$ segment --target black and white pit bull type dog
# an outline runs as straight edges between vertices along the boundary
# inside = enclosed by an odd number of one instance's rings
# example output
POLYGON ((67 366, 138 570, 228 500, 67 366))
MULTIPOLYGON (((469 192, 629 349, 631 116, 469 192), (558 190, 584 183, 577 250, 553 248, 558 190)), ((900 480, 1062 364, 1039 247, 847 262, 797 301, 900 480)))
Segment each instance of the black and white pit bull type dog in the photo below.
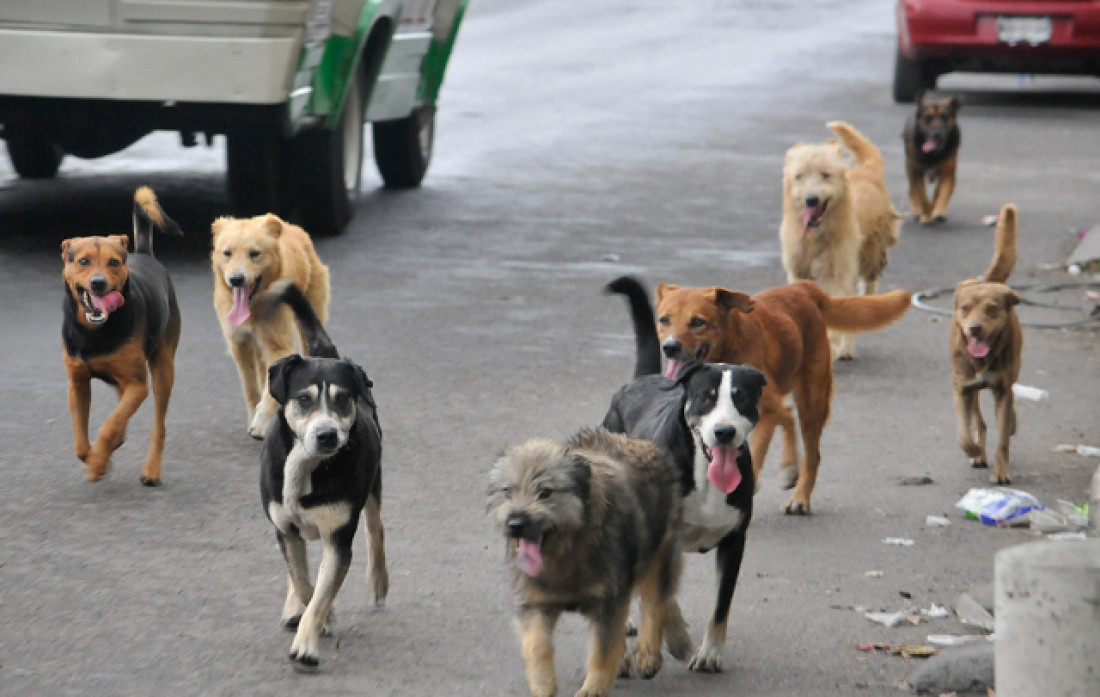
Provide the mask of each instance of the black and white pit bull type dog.
POLYGON ((744 551, 755 485, 748 438, 759 417, 759 402, 766 379, 762 372, 751 366, 689 362, 682 365, 675 379, 660 375, 660 352, 653 311, 644 288, 634 278, 624 277, 609 284, 608 291, 625 295, 630 305, 637 345, 635 378, 615 395, 602 424, 608 429, 655 442, 671 452, 680 471, 684 505, 681 537, 683 550, 704 553, 716 548, 718 583, 716 604, 703 641, 690 660, 690 669, 709 673, 722 670, 722 654, 727 632, 728 615, 744 551))
POLYGON ((368 584, 376 604, 383 604, 388 588, 381 506, 381 434, 371 383, 361 367, 339 356, 308 300, 290 280, 272 286, 262 304, 264 312, 284 302, 294 310, 306 341, 309 356, 291 355, 276 362, 269 370, 270 393, 280 406, 264 440, 260 489, 265 512, 277 529, 277 540, 288 569, 288 591, 281 622, 296 633, 288 657, 298 665, 310 668, 317 666, 319 636, 334 620, 332 606, 349 567, 360 511, 364 514, 368 536, 368 584), (316 588, 310 583, 305 540, 321 539, 323 547, 316 588))

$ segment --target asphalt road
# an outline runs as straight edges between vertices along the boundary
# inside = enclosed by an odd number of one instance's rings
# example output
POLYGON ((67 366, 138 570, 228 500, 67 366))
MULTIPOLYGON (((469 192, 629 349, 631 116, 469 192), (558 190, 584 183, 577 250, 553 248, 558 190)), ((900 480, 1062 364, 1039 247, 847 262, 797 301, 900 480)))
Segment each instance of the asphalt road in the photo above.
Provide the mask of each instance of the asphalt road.
MULTIPOLYGON (((631 376, 634 346, 625 305, 600 290, 617 275, 754 292, 785 282, 778 253, 781 165, 787 146, 827 138, 826 120, 850 120, 884 150, 893 201, 907 208, 900 132, 909 108, 892 104, 889 93, 894 38, 891 9, 883 2, 610 3, 474 0, 442 93, 434 164, 421 190, 387 193, 368 164, 365 197, 345 235, 316 241, 334 279, 329 330, 341 351, 363 364, 376 385, 386 443, 384 508, 391 577, 390 603, 378 612, 367 602, 363 545, 338 601, 338 634, 324 641, 320 673, 298 675, 284 658, 292 637, 278 626, 286 574, 258 496, 259 444, 247 438, 243 401, 211 304, 208 225, 226 210, 221 149, 183 151, 170 133, 150 137, 120 155, 94 162, 68 160, 55 182, 20 183, 0 157, 0 391, 6 404, 0 422, 0 695, 524 695, 526 689, 502 560, 502 544, 484 516, 484 475, 502 447, 534 435, 560 437, 600 421, 613 391, 631 376), (152 404, 139 411, 105 481, 89 485, 74 454, 60 351, 60 240, 75 235, 128 232, 131 192, 147 182, 189 237, 157 241, 158 254, 173 274, 184 319, 161 489, 138 484, 152 404)), ((955 445, 945 321, 914 309, 894 327, 860 339, 858 360, 839 366, 812 517, 785 517, 775 456, 765 467, 721 675, 694 675, 671 659, 655 680, 617 682, 619 695, 887 695, 915 667, 913 660, 855 651, 856 642, 922 643, 926 634, 966 631, 955 619, 888 630, 849 610, 952 604, 958 593, 991 580, 995 551, 1033 538, 1027 531, 991 529, 963 519, 952 506, 969 488, 987 485, 955 445), (934 485, 899 486, 899 477, 927 474, 934 485), (928 514, 948 514, 951 527, 926 528, 928 514), (911 548, 885 545, 888 535, 912 538, 911 548)), ((959 184, 947 224, 929 229, 907 223, 881 286, 914 290, 948 286, 985 269, 993 235, 979 220, 1010 200, 1021 207, 1021 254, 1013 282, 1075 280, 1046 266, 1065 260, 1080 231, 1099 222, 1100 82, 1001 79, 952 76, 941 85, 964 96, 959 184)), ((1020 403, 1012 466, 1015 483, 1052 505, 1058 497, 1081 502, 1096 460, 1051 452, 1056 443, 1100 443, 1097 395, 1100 355, 1096 329, 1028 330, 1021 382, 1049 390, 1049 401, 1020 403)), ((712 559, 695 556, 689 561, 680 598, 697 641, 712 603, 712 559)), ((560 693, 571 694, 582 681, 587 632, 571 617, 556 632, 560 693)), ((102 384, 94 390, 92 423, 101 423, 115 396, 102 384)))

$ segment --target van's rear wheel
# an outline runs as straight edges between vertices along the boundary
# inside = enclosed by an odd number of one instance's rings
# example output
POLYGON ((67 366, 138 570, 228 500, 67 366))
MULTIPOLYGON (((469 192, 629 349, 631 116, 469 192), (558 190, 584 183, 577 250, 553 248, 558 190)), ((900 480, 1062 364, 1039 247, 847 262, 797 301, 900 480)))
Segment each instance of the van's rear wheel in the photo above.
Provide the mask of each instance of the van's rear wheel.
POLYGON ((375 160, 379 171, 386 186, 397 188, 412 188, 420 185, 431 161, 434 136, 435 108, 422 107, 417 109, 407 118, 391 121, 375 122, 372 129, 375 160))
POLYGON ((8 155, 14 169, 20 177, 27 179, 48 179, 56 175, 66 152, 43 130, 28 124, 16 122, 4 124, 4 138, 7 144, 8 155))

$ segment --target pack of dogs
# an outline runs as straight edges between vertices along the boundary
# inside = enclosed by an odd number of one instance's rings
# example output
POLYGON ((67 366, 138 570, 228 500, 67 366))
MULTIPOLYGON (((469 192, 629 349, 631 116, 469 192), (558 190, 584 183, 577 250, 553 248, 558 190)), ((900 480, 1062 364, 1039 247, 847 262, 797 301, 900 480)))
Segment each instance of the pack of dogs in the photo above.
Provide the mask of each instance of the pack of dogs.
MULTIPOLYGON (((604 288, 626 300, 636 341, 634 377, 613 394, 602 422, 562 440, 532 438, 504 450, 488 472, 487 512, 504 541, 530 694, 543 697, 557 693, 552 634, 562 613, 579 612, 592 626, 587 673, 577 697, 606 696, 620 675, 656 676, 664 650, 696 672, 719 672, 762 466, 777 427, 781 433, 780 480, 793 491, 783 510, 807 515, 821 463, 820 439, 831 412, 834 360, 854 358, 854 334, 882 329, 904 316, 912 300, 907 291, 876 292, 903 219, 886 193, 882 152, 850 124, 827 123, 839 140, 791 146, 783 167, 783 209, 778 238, 789 283, 751 295, 737 290, 658 283, 651 294, 640 280, 624 275, 604 288), (685 553, 714 552, 717 594, 701 640, 695 648, 676 597, 685 553), (630 608, 637 597, 639 614, 634 650, 628 650, 630 608)), ((247 219, 219 218, 212 225, 213 304, 231 357, 237 366, 247 410, 246 433, 261 441, 260 496, 287 568, 287 592, 279 622, 295 633, 288 657, 301 670, 319 665, 320 638, 335 625, 334 602, 349 568, 361 514, 366 527, 367 587, 376 604, 384 603, 389 586, 381 512, 382 434, 372 383, 362 366, 339 354, 327 331, 330 277, 305 230, 270 214, 247 219), (322 558, 314 582, 307 561, 308 540, 319 540, 322 558)), ((158 486, 181 317, 168 271, 153 255, 153 234, 182 235, 147 186, 133 196, 133 249, 126 235, 69 238, 62 243, 64 293, 62 342, 76 450, 90 481, 102 479, 151 383, 156 413, 140 482, 158 486), (114 386, 120 399, 92 442, 88 424, 93 377, 114 386)), ((985 388, 994 394, 998 438, 991 482, 1010 483, 1009 440, 1016 427, 1012 387, 1021 371, 1022 329, 1013 309, 1021 297, 1006 284, 1017 260, 1017 209, 1006 203, 999 216, 993 258, 984 274, 956 285, 950 335, 950 358, 959 443, 974 468, 986 467, 986 431, 977 396, 985 388)), ((921 95, 903 133, 912 215, 924 224, 943 220, 955 183, 959 99, 930 100, 921 95), (931 203, 924 190, 929 177, 937 184, 931 203)))

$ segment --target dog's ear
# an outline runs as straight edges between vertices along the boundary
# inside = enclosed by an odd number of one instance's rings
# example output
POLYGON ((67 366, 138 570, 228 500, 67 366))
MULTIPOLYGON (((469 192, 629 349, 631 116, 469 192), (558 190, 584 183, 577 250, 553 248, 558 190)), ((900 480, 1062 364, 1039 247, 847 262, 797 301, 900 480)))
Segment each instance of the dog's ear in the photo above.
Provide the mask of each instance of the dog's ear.
POLYGON ((277 240, 282 234, 284 223, 279 217, 271 213, 268 213, 263 220, 263 227, 266 233, 277 240))
POLYGON ((661 282, 655 287, 655 304, 659 306, 665 294, 676 291, 680 286, 672 284, 668 284, 661 282))
POLYGON ((61 257, 64 263, 68 263, 72 261, 69 250, 74 238, 69 238, 71 239, 66 239, 61 242, 61 257))
POLYGON ((962 101, 959 96, 955 95, 950 98, 948 105, 951 114, 954 115, 958 112, 962 105, 962 101))
POLYGON ((268 374, 269 391, 272 397, 281 405, 285 405, 288 398, 288 374, 304 360, 297 354, 292 354, 277 361, 269 367, 268 374))
POLYGON ((232 220, 232 218, 222 216, 214 220, 211 226, 212 236, 215 240, 218 236, 232 220))
POLYGON ((754 308, 754 301, 745 293, 737 291, 732 291, 719 287, 715 287, 711 289, 711 298, 714 304, 727 313, 734 309, 744 313, 752 312, 754 308))
POLYGON ((681 365, 678 371, 675 382, 679 386, 685 386, 690 377, 704 367, 705 362, 691 360, 681 365))
POLYGON ((1021 298, 1017 292, 1006 286, 1003 292, 1003 297, 1007 308, 1011 308, 1020 303, 1021 302, 1021 298))
POLYGON ((925 94, 925 89, 918 89, 914 95, 914 103, 918 111, 922 108, 924 100, 925 94))
POLYGON ((582 456, 577 454, 573 454, 571 460, 570 477, 576 489, 577 496, 582 500, 587 500, 590 494, 591 470, 591 466, 587 459, 582 456))
POLYGON ((126 235, 111 235, 106 238, 121 247, 123 252, 130 252, 130 238, 126 235))
POLYGON ((369 378, 361 366, 345 359, 345 363, 352 369, 356 387, 359 397, 374 407, 374 402, 371 390, 375 384, 369 378))
POLYGON ((763 388, 768 382, 764 373, 751 365, 746 364, 741 366, 741 372, 749 386, 756 391, 757 394, 761 393, 763 388))

